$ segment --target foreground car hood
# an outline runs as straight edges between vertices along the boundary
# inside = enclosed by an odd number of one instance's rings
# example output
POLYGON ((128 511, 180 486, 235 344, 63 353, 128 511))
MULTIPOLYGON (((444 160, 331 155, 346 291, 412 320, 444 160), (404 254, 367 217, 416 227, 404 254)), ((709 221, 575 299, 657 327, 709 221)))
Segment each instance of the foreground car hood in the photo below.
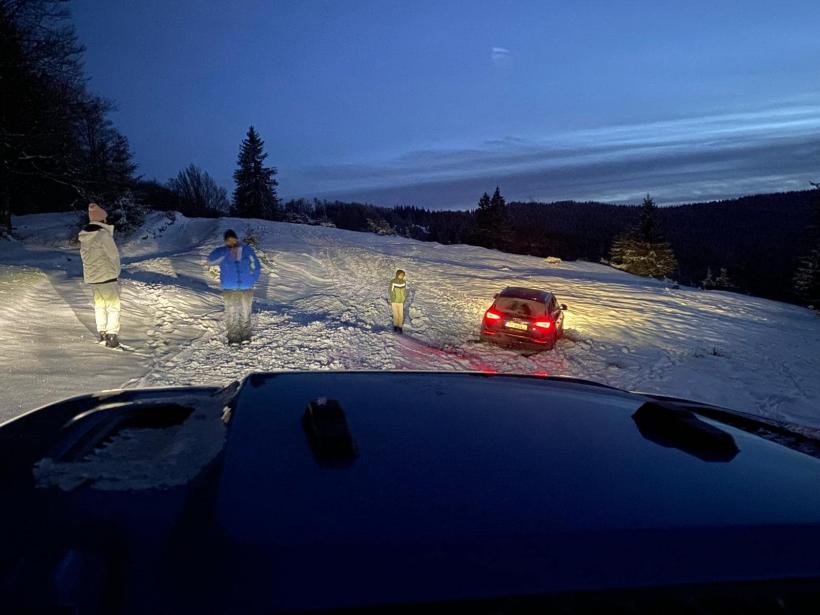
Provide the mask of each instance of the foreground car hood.
POLYGON ((191 607, 260 612, 429 602, 685 584, 819 577, 820 461, 708 413, 687 411, 685 402, 657 399, 570 380, 468 374, 323 372, 252 375, 233 388, 134 392, 72 401, 36 412, 0 428, 3 469, 2 498, 20 503, 13 512, 5 511, 4 527, 22 528, 4 554, 5 592, 20 601, 70 552, 86 577, 112 559, 123 563, 110 583, 133 612, 191 607), (103 458, 111 447, 121 451, 119 468, 82 465, 103 458), (168 477, 183 460, 197 460, 176 482, 168 477), (122 441, 136 438, 160 444, 122 448, 122 441), (169 440, 155 435, 177 429, 169 440))

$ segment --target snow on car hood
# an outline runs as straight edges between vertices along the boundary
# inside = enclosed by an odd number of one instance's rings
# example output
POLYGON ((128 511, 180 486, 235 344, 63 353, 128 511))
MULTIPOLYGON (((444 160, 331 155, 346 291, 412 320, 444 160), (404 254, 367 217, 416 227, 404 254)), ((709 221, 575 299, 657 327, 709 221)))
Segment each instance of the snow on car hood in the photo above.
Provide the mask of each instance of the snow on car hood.
POLYGON ((124 428, 80 461, 56 461, 51 458, 43 458, 34 465, 34 477, 38 487, 56 487, 68 491, 84 486, 107 491, 157 489, 170 488, 188 483, 219 455, 224 445, 226 427, 210 407, 196 409, 182 424, 159 428, 124 428))

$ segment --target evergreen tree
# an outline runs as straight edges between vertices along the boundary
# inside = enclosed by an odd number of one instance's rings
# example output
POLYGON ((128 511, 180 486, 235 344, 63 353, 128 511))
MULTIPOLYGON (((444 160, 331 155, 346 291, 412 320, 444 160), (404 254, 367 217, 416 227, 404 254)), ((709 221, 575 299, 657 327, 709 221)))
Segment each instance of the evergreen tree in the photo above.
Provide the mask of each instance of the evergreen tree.
POLYGON ((736 288, 734 284, 731 280, 728 274, 728 271, 726 267, 721 267, 719 274, 714 283, 715 288, 722 289, 731 289, 736 288))
POLYGON ((802 258, 793 278, 794 288, 798 296, 810 306, 816 309, 820 309, 820 247, 815 247, 806 256, 802 258))
POLYGON ((711 267, 707 267, 707 271, 706 276, 702 281, 702 285, 704 289, 710 290, 715 288, 715 281, 712 272, 711 267))
POLYGON ((507 217, 506 202, 497 186, 492 198, 485 192, 479 201, 478 208, 475 213, 476 228, 472 243, 489 248, 502 249, 507 246, 510 240, 510 228, 507 217))
POLYGON ((134 162, 128 139, 117 131, 113 131, 110 149, 108 181, 109 187, 119 195, 122 195, 133 187, 134 183, 134 173, 138 165, 134 162))
POLYGON ((144 222, 147 208, 134 194, 131 190, 125 190, 114 199, 110 204, 105 204, 109 211, 108 216, 108 222, 116 227, 119 232, 126 234, 133 232, 141 226, 144 222))
POLYGON ((621 235, 614 240, 610 252, 610 261, 612 265, 627 272, 648 277, 661 278, 667 277, 677 270, 678 265, 670 244, 662 239, 656 223, 657 207, 652 199, 648 194, 643 201, 640 219, 638 227, 621 235))
POLYGON ((649 194, 643 200, 640 218, 639 231, 641 240, 650 244, 658 242, 659 238, 656 224, 657 206, 649 194))
POLYGON ((233 175, 236 185, 234 192, 232 212, 235 216, 269 219, 278 219, 278 200, 276 189, 278 182, 275 178, 277 171, 274 167, 265 167, 263 163, 267 156, 263 149, 264 143, 253 126, 248 129, 247 134, 241 145, 237 163, 237 168, 233 175))
POLYGON ((476 226, 471 243, 485 247, 491 247, 491 200, 489 194, 485 192, 480 199, 478 203, 478 207, 475 213, 476 226))
POLYGON ((815 189, 814 193, 815 221, 807 228, 808 242, 810 247, 808 253, 800 259, 793 277, 793 287, 797 296, 815 309, 820 309, 820 183, 810 182, 815 189))

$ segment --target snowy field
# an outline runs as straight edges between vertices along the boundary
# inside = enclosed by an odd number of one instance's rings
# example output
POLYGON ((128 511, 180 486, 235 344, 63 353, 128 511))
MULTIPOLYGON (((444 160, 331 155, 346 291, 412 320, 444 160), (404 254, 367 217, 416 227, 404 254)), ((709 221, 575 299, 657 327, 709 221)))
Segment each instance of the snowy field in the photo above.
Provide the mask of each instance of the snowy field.
POLYGON ((548 263, 542 258, 509 255, 470 246, 449 246, 320 227, 242 220, 171 219, 153 212, 142 229, 121 245, 123 304, 121 339, 135 352, 118 352, 96 345, 90 292, 82 281, 78 246, 71 241, 78 228, 76 214, 48 214, 18 217, 14 221, 20 241, 0 242, 0 421, 66 396, 110 388, 199 384, 225 384, 252 371, 354 369, 474 370, 574 376, 632 390, 680 396, 820 428, 820 319, 805 308, 726 292, 677 289, 593 263, 548 263), (479 323, 494 294, 509 284, 551 290, 567 305, 566 334, 553 351, 530 355, 477 343, 479 323), (220 321, 222 306, 215 275, 205 266, 205 255, 221 243, 222 232, 231 226, 242 238, 249 230, 257 236, 265 271, 255 294, 255 341, 244 347, 226 347, 220 321), (397 267, 408 271, 408 321, 404 337, 392 333, 386 287, 397 267))

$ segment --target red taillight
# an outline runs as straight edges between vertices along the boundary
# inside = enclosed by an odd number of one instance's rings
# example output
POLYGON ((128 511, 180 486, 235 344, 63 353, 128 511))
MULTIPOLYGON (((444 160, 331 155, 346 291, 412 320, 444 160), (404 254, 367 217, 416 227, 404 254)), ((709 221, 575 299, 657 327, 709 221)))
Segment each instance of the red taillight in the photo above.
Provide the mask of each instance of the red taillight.
POLYGON ((484 318, 487 320, 499 320, 503 317, 501 315, 493 311, 491 310, 493 309, 488 309, 485 313, 484 318))
POLYGON ((552 322, 548 320, 543 320, 539 321, 536 321, 533 323, 535 327, 538 327, 544 329, 550 329, 552 325, 552 322))

